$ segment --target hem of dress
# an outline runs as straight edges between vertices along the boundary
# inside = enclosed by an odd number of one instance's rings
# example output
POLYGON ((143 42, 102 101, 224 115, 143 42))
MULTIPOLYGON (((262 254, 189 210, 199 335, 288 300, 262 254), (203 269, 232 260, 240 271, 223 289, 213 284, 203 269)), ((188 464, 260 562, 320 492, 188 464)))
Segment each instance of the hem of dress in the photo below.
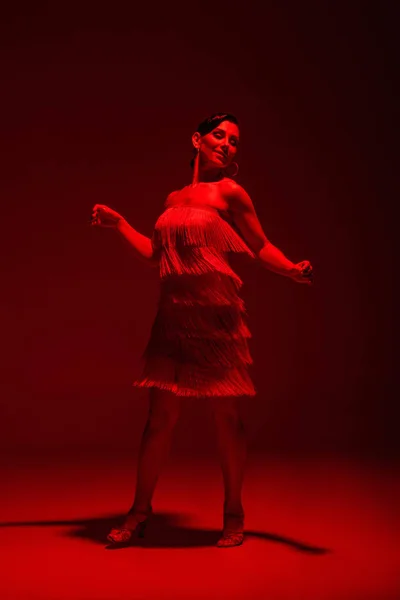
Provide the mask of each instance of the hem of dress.
POLYGON ((201 391, 190 388, 183 388, 173 383, 150 380, 141 380, 131 383, 132 387, 151 388, 155 387, 161 389, 174 393, 178 396, 189 397, 230 397, 249 396, 254 397, 258 392, 254 389, 246 391, 244 390, 238 390, 237 392, 221 393, 213 391, 208 392, 206 391, 201 391))

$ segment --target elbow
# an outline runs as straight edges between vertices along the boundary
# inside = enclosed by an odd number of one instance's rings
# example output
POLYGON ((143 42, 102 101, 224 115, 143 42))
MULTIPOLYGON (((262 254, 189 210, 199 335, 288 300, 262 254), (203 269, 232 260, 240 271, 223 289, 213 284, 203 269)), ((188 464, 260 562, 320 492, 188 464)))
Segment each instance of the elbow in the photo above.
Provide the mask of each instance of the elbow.
POLYGON ((258 259, 262 260, 263 255, 268 248, 270 245, 271 247, 271 242, 267 239, 266 239, 261 243, 260 243, 254 251, 258 259))

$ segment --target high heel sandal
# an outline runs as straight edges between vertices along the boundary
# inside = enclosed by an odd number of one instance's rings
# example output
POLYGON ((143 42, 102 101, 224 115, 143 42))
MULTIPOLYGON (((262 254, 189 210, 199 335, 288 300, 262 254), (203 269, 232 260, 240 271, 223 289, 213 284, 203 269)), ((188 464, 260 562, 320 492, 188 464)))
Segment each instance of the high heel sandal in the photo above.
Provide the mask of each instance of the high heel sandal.
POLYGON ((144 538, 146 527, 152 512, 152 506, 146 511, 139 511, 135 509, 131 509, 128 513, 124 523, 121 528, 112 528, 107 536, 107 540, 111 542, 115 545, 125 545, 136 535, 140 538, 144 538))
POLYGON ((241 545, 244 540, 244 513, 239 514, 227 513, 224 512, 224 518, 223 531, 222 536, 216 545, 221 548, 236 546, 241 545))

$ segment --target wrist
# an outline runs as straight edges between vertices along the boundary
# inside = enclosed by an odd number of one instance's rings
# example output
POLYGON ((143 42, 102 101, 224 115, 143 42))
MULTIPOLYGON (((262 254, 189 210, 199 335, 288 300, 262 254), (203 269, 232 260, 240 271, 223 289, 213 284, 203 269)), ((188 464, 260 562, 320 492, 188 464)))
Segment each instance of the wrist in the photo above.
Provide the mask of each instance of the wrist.
POLYGON ((291 278, 295 277, 298 273, 298 269, 296 265, 293 262, 290 266, 289 264, 285 275, 290 278, 291 278))
POLYGON ((122 231, 121 230, 127 223, 126 218, 125 220, 122 216, 121 218, 119 218, 115 226, 115 230, 116 228, 118 231, 122 231))

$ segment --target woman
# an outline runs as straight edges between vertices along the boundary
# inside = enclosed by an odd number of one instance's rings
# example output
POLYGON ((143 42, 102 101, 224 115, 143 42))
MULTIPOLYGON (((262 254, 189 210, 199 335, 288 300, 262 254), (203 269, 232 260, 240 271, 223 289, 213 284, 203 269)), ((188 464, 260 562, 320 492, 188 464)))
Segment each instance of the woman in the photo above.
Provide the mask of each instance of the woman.
POLYGON ((145 526, 152 511, 151 502, 157 480, 170 445, 171 435, 178 418, 182 397, 193 396, 208 398, 214 414, 224 483, 224 514, 223 531, 217 547, 230 547, 243 543, 244 514, 241 497, 246 451, 243 424, 238 411, 237 396, 257 394, 246 368, 252 362, 247 343, 250 333, 245 320, 246 308, 237 292, 243 283, 228 263, 229 252, 244 252, 253 258, 257 257, 266 268, 309 286, 312 282, 312 268, 308 260, 294 264, 268 240, 260 224, 249 195, 231 178, 238 167, 234 161, 239 145, 239 123, 234 116, 226 113, 213 115, 201 123, 192 137, 194 151, 192 183, 168 195, 163 212, 157 221, 151 239, 134 230, 121 215, 104 205, 94 205, 92 224, 116 229, 133 247, 138 257, 159 268, 161 283, 158 310, 144 355, 145 363, 142 377, 132 384, 150 388, 149 414, 141 442, 134 502, 122 526, 111 530, 107 538, 115 544, 127 543, 134 532, 143 537, 145 526))

